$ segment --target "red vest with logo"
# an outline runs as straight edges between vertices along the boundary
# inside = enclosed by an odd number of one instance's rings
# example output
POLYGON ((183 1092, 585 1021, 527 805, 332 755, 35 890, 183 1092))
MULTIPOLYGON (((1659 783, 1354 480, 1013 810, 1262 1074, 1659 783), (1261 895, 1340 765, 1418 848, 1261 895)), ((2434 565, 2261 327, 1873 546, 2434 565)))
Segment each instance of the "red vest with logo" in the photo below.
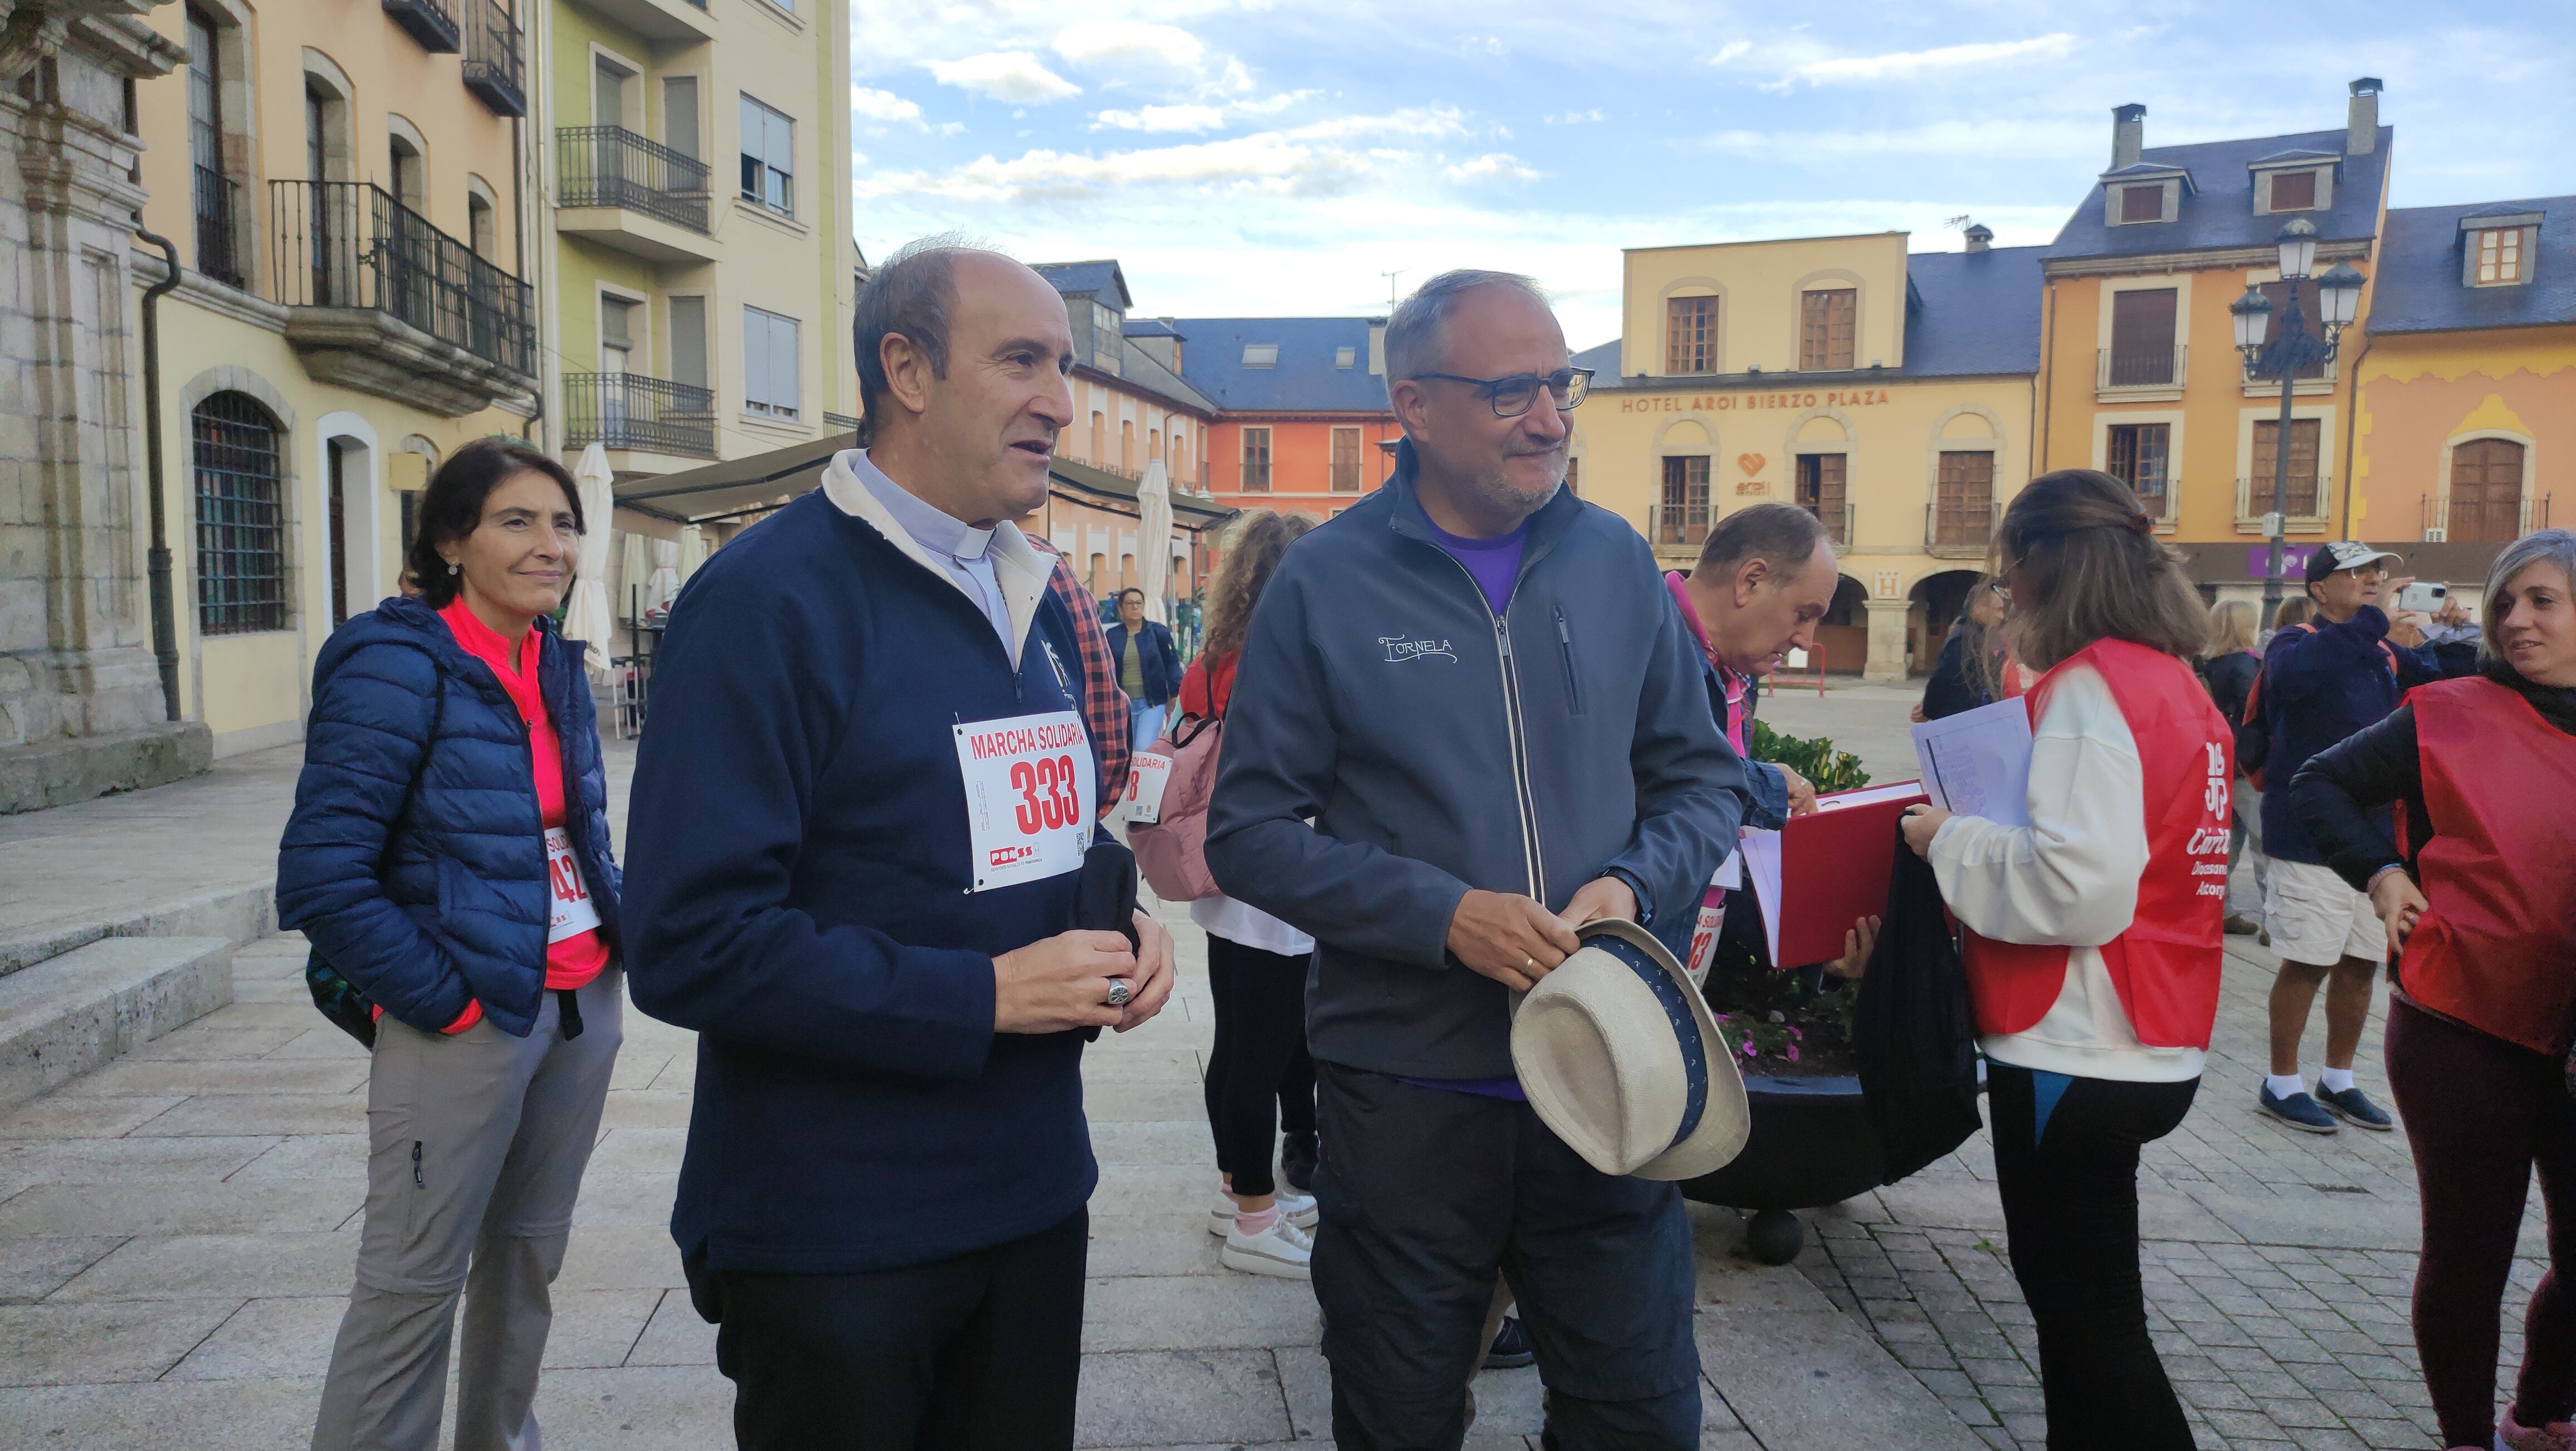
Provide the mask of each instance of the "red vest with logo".
POLYGON ((2417 730, 2425 806, 2432 830, 2416 864, 2428 906, 2402 950, 2398 979, 2408 997, 2422 1006, 2514 1043, 2555 1056, 2567 1052, 2576 1002, 2576 829, 2576 739, 2549 725, 2519 693, 2480 676, 2420 686, 2409 695, 2417 730))
MULTIPOLYGON (((2141 763, 2148 856, 2131 925, 2100 950, 2126 1016, 2142 1045, 2207 1048, 2219 1001, 2232 765, 2232 734, 2188 663, 2145 646, 2109 639, 2098 641, 2045 674, 2025 698, 2035 725, 2042 715, 2061 671, 2083 663, 2102 675, 2133 736, 2141 763)), ((1965 964, 1978 1029, 1985 1034, 2018 1033, 2037 1025, 2061 994, 2072 953, 2068 946, 2011 944, 1988 939, 1967 932, 1965 964)))

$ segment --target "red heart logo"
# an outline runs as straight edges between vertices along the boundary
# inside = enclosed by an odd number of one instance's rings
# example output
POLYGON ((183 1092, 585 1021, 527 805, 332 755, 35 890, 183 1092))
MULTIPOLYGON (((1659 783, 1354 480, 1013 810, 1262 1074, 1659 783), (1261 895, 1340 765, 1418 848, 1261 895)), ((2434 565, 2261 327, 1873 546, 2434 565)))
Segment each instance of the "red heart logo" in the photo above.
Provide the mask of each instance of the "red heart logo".
POLYGON ((1767 462, 1766 456, 1756 453, 1740 454, 1737 461, 1745 474, 1750 475, 1758 474, 1767 462))

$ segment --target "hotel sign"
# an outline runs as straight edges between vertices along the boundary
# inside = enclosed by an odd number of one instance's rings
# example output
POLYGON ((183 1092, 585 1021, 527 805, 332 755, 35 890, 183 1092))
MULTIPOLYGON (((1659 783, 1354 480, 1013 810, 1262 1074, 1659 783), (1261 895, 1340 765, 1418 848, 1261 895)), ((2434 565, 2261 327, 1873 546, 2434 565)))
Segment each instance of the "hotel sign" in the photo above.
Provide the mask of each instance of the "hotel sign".
POLYGON ((1621 413, 1692 413, 1867 406, 1889 403, 1890 391, 1883 388, 1855 388, 1793 391, 1623 397, 1620 401, 1621 413))

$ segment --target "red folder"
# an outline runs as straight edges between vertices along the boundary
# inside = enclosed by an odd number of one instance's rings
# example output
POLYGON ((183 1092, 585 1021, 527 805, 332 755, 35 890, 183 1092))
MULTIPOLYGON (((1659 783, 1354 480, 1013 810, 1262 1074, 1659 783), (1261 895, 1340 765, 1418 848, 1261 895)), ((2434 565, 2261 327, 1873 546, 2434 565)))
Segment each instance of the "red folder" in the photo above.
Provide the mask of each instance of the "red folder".
POLYGON ((1898 823, 1909 805, 1929 801, 1919 782, 1904 783, 1820 796, 1816 813, 1790 818, 1780 835, 1777 921, 1770 923, 1774 966, 1797 967, 1835 960, 1845 953, 1845 935, 1857 919, 1885 914, 1895 853, 1900 847, 1898 823))

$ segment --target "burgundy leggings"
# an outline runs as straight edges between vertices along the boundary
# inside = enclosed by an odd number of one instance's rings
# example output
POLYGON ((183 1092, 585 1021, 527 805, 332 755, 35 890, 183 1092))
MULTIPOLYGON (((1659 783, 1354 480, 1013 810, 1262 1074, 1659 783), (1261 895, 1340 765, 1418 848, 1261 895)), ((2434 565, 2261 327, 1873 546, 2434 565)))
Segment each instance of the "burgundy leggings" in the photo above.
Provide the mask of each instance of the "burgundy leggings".
POLYGON ((2576 1267, 2576 1107, 2558 1060, 2425 1012, 2400 999, 2392 1001, 2386 1035, 2387 1072, 2415 1159, 2422 1212, 2422 1251, 2413 1296, 2413 1327, 2433 1406, 2447 1446, 2489 1447, 2495 1435, 2494 1397, 2501 1308, 2535 1164, 2548 1217, 2551 1265, 2534 1293, 2526 1319, 2525 1360, 2516 1387, 2514 1418, 2526 1426, 2567 1419, 2576 1408, 2576 1296, 2560 1281, 2559 1266, 2576 1267))

